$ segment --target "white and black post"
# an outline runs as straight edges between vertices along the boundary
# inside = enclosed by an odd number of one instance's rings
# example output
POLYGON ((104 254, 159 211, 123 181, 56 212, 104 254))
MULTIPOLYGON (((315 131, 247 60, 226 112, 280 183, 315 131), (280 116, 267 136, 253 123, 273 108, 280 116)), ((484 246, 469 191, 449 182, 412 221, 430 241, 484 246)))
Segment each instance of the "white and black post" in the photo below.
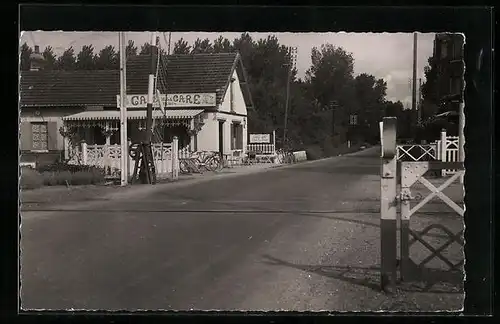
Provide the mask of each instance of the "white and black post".
POLYGON ((397 207, 396 203, 397 195, 397 180, 396 176, 397 172, 396 138, 397 130, 396 131, 397 119, 394 117, 384 117, 381 126, 382 131, 381 138, 382 142, 381 175, 381 202, 380 211, 381 215, 380 226, 381 248, 381 286, 382 290, 388 293, 393 293, 396 285, 397 269, 397 207))
POLYGON ((120 161, 121 179, 121 186, 127 185, 128 181, 128 147, 127 124, 127 111, 126 88, 126 52, 125 33, 120 31, 119 36, 120 68, 120 138, 121 152, 122 152, 120 161))

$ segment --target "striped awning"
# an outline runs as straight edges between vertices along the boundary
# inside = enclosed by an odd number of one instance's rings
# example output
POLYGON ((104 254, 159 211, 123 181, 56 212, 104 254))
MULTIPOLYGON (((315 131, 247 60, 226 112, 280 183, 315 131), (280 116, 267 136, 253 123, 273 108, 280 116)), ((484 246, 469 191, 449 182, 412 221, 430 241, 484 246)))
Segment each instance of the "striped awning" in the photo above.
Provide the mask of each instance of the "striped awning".
MULTIPOLYGON (((115 110, 113 111, 87 111, 63 117, 63 120, 69 121, 88 120, 120 120, 120 111, 115 110)), ((200 114, 205 110, 202 109, 181 109, 177 110, 166 110, 165 112, 157 110, 153 110, 153 119, 160 119, 164 118, 171 119, 191 119, 196 116, 200 114)), ((146 119, 146 110, 129 111, 127 113, 127 119, 131 120, 138 119, 146 119)))

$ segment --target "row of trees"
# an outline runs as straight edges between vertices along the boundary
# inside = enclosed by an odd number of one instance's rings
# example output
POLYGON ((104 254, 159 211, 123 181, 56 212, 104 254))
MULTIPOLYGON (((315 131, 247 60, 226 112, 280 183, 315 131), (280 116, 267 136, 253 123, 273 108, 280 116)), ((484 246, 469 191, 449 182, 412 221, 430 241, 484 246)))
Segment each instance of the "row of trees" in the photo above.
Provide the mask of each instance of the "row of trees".
MULTIPOLYGON (((106 46, 97 53, 94 53, 94 48, 92 44, 83 46, 80 52, 75 55, 75 51, 73 47, 69 47, 57 58, 52 47, 48 46, 43 50, 42 54, 44 58, 44 69, 49 70, 74 70, 115 69, 119 69, 119 51, 115 50, 114 46, 106 46)), ((20 67, 22 71, 30 70, 30 56, 34 50, 25 43, 21 47, 21 58, 20 67)), ((127 55, 138 55, 138 50, 133 41, 129 41, 126 50, 127 55)), ((140 49, 139 54, 144 54, 148 53, 150 44, 146 43, 140 49)))
MULTIPOLYGON (((392 102, 385 100, 387 85, 383 80, 366 73, 354 75, 354 57, 342 48, 329 44, 312 48, 311 55, 312 62, 303 79, 298 78, 296 68, 291 73, 290 95, 288 113, 287 136, 290 145, 299 148, 315 146, 328 156, 333 147, 349 140, 376 142, 380 136, 378 123, 384 115, 398 115, 403 109, 402 102, 392 102), (357 115, 357 125, 350 125, 351 115, 357 115)), ((173 45, 173 54, 219 53, 239 51, 246 69, 255 109, 249 111, 249 128, 251 132, 269 132, 276 130, 278 143, 283 138, 288 72, 291 62, 287 46, 280 44, 276 36, 254 40, 247 32, 232 41, 221 37, 212 42, 208 39, 198 39, 191 45, 182 38, 173 45)), ((48 69, 101 69, 116 68, 119 54, 112 46, 107 46, 95 55, 93 45, 87 45, 75 56, 73 48, 68 49, 57 59, 49 46, 42 52, 46 60, 48 69)), ((127 55, 148 54, 149 44, 144 44, 139 51, 131 40, 127 47, 127 55)), ((21 47, 22 69, 28 69, 30 48, 25 44, 21 47)))

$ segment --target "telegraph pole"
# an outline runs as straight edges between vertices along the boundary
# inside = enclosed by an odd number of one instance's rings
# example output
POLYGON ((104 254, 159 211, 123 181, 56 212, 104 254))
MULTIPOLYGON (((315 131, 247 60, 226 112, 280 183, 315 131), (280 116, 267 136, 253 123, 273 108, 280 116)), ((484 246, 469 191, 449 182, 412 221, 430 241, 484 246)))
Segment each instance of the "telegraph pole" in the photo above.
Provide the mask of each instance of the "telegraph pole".
POLYGON ((152 32, 151 36, 150 51, 151 49, 150 56, 151 60, 150 71, 148 81, 148 96, 146 118, 146 130, 147 134, 146 139, 146 144, 151 144, 152 138, 152 117, 154 94, 154 86, 156 70, 156 57, 157 53, 156 40, 156 32, 152 32))
POLYGON ((128 182, 128 146, 127 123, 127 109, 126 86, 126 53, 125 32, 119 32, 120 69, 120 133, 121 157, 120 163, 121 175, 121 186, 126 186, 128 182))
MULTIPOLYGON (((417 34, 415 31, 414 35, 413 54, 413 70, 412 91, 412 115, 415 116, 412 119, 416 117, 415 115, 417 107, 417 34)), ((416 127, 413 127, 413 135, 415 138, 416 134, 416 127)))
POLYGON ((421 91, 422 87, 422 80, 423 79, 419 78, 418 98, 417 109, 417 123, 419 126, 422 122, 422 95, 421 91))
POLYGON ((286 97, 285 110, 284 123, 283 144, 284 147, 286 144, 287 129, 288 111, 289 103, 291 78, 294 67, 295 68, 297 56, 297 47, 289 47, 289 53, 288 74, 287 80, 286 97))
POLYGON ((168 45, 168 53, 167 51, 168 55, 172 54, 170 53, 171 39, 171 32, 169 32, 168 45))

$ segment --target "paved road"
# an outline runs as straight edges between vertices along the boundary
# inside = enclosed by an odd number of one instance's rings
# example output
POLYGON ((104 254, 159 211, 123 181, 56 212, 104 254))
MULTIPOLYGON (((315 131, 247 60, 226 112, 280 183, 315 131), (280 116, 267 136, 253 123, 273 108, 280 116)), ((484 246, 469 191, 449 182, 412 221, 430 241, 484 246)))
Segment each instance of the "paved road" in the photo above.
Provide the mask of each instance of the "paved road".
POLYGON ((32 211, 22 213, 21 306, 26 309, 94 309, 123 310, 151 309, 204 310, 376 310, 385 299, 378 291, 378 250, 379 148, 374 148, 351 155, 253 174, 178 187, 165 184, 144 196, 80 205, 71 210, 47 213, 32 211))

